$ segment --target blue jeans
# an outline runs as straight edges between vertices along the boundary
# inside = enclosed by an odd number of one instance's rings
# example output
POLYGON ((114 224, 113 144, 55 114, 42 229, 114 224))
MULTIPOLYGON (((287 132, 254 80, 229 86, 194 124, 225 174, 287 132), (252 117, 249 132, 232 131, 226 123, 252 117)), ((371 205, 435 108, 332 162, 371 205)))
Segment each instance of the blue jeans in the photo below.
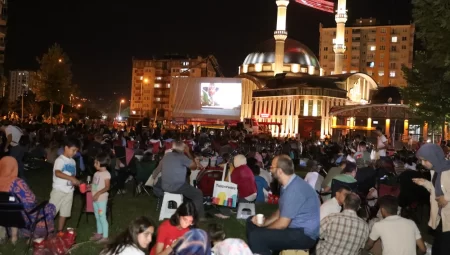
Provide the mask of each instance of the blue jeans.
POLYGON ((108 238, 109 228, 109 224, 107 220, 106 214, 107 206, 107 201, 94 201, 93 204, 94 212, 96 220, 97 229, 97 233, 99 234, 103 234, 103 238, 108 238))
POLYGON ((15 158, 18 164, 18 177, 22 179, 25 179, 24 172, 24 165, 23 160, 25 153, 25 148, 19 145, 15 145, 17 146, 11 146, 9 152, 9 154, 10 156, 15 158))
POLYGON ((298 229, 288 228, 280 230, 276 229, 269 229, 257 226, 251 222, 252 217, 248 217, 246 224, 246 231, 248 244, 250 248, 255 254, 266 255, 270 255, 274 252, 279 252, 285 250, 308 250, 314 246, 317 240, 312 239, 303 232, 305 231, 301 228, 298 229))

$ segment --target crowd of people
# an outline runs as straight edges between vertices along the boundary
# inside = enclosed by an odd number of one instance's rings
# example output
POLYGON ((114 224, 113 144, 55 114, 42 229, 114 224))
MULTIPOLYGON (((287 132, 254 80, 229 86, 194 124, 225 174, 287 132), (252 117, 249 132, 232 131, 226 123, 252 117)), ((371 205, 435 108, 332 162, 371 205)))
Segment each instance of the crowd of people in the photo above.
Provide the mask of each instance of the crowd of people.
MULTIPOLYGON (((132 129, 123 131, 112 130, 103 126, 42 127, 23 130, 15 125, 4 125, 1 129, 4 133, 4 156, 0 161, 0 191, 13 193, 30 209, 36 205, 36 199, 27 184, 23 168, 26 157, 46 157, 53 165, 52 189, 45 211, 48 218, 47 225, 39 222, 34 236, 43 236, 47 230, 58 232, 64 230, 66 219, 71 216, 74 192, 84 176, 93 175, 92 183, 86 188, 91 191, 97 228, 91 240, 107 246, 101 253, 105 255, 122 254, 259 254, 264 255, 287 250, 308 250, 316 254, 360 254, 363 250, 381 254, 425 254, 427 249, 417 225, 417 219, 408 213, 416 205, 421 203, 430 205, 430 226, 434 231, 433 254, 446 254, 450 241, 450 223, 447 218, 450 198, 450 164, 440 146, 432 144, 423 144, 415 155, 386 157, 387 141, 379 127, 376 132, 377 140, 373 148, 368 148, 368 143, 359 137, 339 145, 326 140, 323 145, 316 142, 293 139, 274 144, 236 131, 218 134, 169 132, 159 129, 145 131, 132 129), (132 149, 155 161, 149 184, 156 196, 161 197, 166 192, 183 195, 184 201, 170 218, 158 225, 146 217, 139 217, 122 233, 110 239, 109 226, 106 216, 109 193, 118 191, 125 193, 124 183, 135 173, 129 170, 131 164, 118 155, 117 147, 128 147, 131 140, 132 149), (226 165, 227 181, 235 183, 238 188, 238 203, 266 203, 270 193, 279 195, 277 210, 261 220, 255 215, 246 220, 246 244, 243 240, 227 237, 222 225, 212 224, 205 230, 198 229, 198 224, 210 216, 225 219, 236 213, 234 209, 224 206, 205 207, 204 193, 190 179, 192 174, 205 168, 202 162, 207 158, 214 158, 214 166, 226 165), (380 184, 400 187, 400 193, 384 194, 380 184), (308 173, 304 179, 296 175, 296 170, 306 162, 308 173), (419 165, 431 171, 431 178, 418 170, 419 165), (55 228, 54 218, 59 215, 55 228), (395 168, 403 165, 401 172, 395 168), (377 154, 375 161, 371 154, 377 154)), ((20 236, 31 237, 27 230, 11 228, 11 242, 15 243, 20 236)))

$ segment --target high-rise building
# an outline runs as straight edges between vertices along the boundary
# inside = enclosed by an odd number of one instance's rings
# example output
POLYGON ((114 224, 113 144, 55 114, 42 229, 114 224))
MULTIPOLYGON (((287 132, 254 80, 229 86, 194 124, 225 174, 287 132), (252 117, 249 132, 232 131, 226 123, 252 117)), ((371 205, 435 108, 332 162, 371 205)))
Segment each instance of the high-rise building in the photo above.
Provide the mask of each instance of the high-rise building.
MULTIPOLYGON (((345 27, 345 51, 343 56, 342 73, 354 73, 359 72, 366 73, 374 78, 377 83, 381 86, 395 86, 402 87, 406 86, 406 82, 402 74, 402 65, 412 68, 415 26, 413 24, 405 25, 379 25, 375 19, 358 19, 353 26, 345 27)), ((335 74, 335 61, 336 55, 333 49, 336 36, 336 27, 328 28, 324 28, 321 23, 320 28, 320 45, 319 52, 321 65, 326 75, 331 75, 335 74)))
POLYGON ((9 80, 9 96, 8 100, 9 102, 13 102, 19 98, 22 94, 27 92, 32 89, 35 85, 36 80, 37 82, 36 76, 36 72, 31 71, 17 70, 13 70, 15 71, 10 71, 9 80))
POLYGON ((6 30, 7 22, 7 0, 0 0, 0 91, 1 89, 0 94, 1 98, 6 96, 6 78, 5 80, 4 75, 5 45, 6 30))
POLYGON ((130 119, 140 119, 144 117, 149 117, 154 118, 155 116, 166 119, 170 117, 169 109, 170 83, 172 77, 216 77, 217 60, 212 56, 192 58, 181 56, 169 56, 161 59, 153 59, 147 60, 133 59, 131 95, 130 115, 130 119))

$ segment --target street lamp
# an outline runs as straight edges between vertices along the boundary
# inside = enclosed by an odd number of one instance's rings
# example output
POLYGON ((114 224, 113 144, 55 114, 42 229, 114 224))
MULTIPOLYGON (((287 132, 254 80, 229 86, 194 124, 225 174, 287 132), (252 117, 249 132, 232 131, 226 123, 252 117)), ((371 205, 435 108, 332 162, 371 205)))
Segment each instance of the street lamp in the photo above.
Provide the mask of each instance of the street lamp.
POLYGON ((118 116, 118 120, 121 116, 120 115, 121 111, 121 107, 122 103, 125 103, 125 101, 123 98, 121 101, 120 99, 119 107, 118 116))
POLYGON ((63 59, 62 61, 62 58, 59 58, 58 61, 60 63, 62 63, 63 59))

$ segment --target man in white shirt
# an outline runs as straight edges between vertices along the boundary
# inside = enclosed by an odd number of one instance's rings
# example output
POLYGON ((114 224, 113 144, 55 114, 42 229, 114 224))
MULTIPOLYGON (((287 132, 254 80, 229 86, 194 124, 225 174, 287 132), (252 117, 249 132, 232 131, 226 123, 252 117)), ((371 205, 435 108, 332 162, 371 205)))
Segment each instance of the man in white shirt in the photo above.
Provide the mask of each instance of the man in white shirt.
POLYGON ((388 141, 387 138, 383 135, 381 127, 376 127, 377 140, 376 149, 380 157, 386 157, 386 150, 388 145, 388 141))
POLYGON ((321 205, 320 210, 320 220, 321 220, 331 214, 336 213, 340 213, 342 209, 342 206, 347 195, 347 194, 351 193, 351 190, 347 187, 343 186, 345 187, 342 187, 338 190, 333 198, 328 200, 321 205))
POLYGON ((426 254, 426 247, 421 237, 420 231, 414 222, 397 215, 398 207, 398 203, 396 198, 392 196, 384 196, 378 200, 380 207, 381 213, 384 219, 382 221, 375 223, 370 234, 365 247, 366 250, 370 250, 378 239, 381 239, 383 248, 383 255, 401 255, 422 254, 426 254), (418 247, 418 251, 416 251, 416 246, 418 247))
POLYGON ((24 179, 24 170, 23 159, 25 152, 24 148, 21 147, 19 143, 22 137, 23 133, 23 132, 19 127, 11 125, 3 125, 0 129, 1 131, 5 133, 7 141, 6 142, 4 146, 4 151, 16 159, 18 163, 18 176, 23 179, 24 179))

